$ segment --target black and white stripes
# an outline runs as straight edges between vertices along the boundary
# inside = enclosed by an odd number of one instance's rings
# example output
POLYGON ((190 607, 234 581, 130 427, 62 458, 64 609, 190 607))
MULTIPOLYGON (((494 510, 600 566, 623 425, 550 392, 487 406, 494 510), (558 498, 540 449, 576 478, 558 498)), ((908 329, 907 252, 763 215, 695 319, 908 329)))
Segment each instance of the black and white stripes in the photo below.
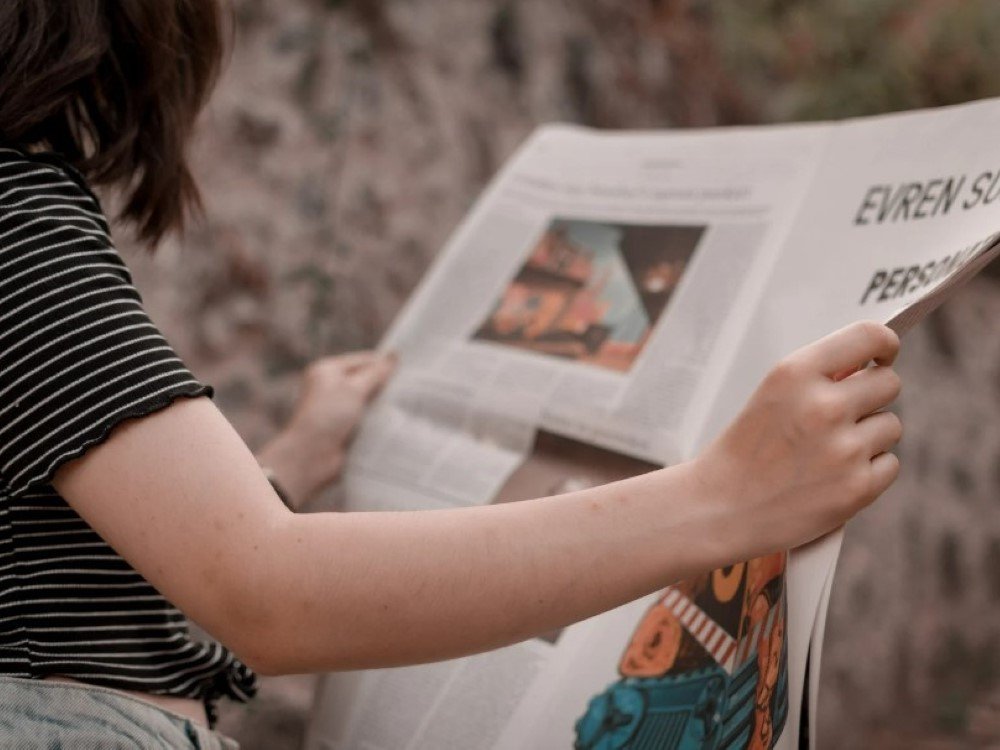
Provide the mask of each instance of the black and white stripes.
POLYGON ((255 676, 220 645, 191 639, 184 616, 111 549, 49 485, 56 468, 103 440, 119 422, 164 408, 178 397, 214 396, 214 388, 195 379, 148 316, 126 265, 114 248, 100 204, 78 173, 53 155, 29 155, 15 149, 0 148, 0 672, 27 678, 58 674, 110 687, 208 699, 209 704, 222 693, 243 701, 255 692, 255 676))

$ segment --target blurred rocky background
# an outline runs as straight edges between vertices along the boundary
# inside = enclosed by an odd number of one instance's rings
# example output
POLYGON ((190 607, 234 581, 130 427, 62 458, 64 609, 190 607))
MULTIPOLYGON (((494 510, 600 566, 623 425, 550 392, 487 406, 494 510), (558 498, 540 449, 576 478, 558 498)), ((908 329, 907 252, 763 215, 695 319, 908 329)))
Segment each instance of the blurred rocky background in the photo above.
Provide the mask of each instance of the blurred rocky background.
MULTIPOLYGON (((217 387, 217 403, 255 449, 283 422, 295 398, 298 369, 315 357, 373 345, 489 177, 538 122, 561 120, 608 128, 676 128, 841 117, 952 103, 1000 93, 1000 5, 993 0, 744 0, 727 3, 679 0, 236 0, 234 50, 194 152, 209 217, 153 257, 120 241, 150 311, 192 370, 217 387)), ((908 427, 900 451, 905 473, 892 491, 850 528, 835 587, 823 663, 820 726, 823 750, 1000 747, 1000 270, 995 267, 908 338, 899 364, 906 386, 898 405, 908 427)), ((311 700, 312 677, 263 680, 261 695, 250 707, 227 706, 221 728, 241 739, 245 750, 297 748, 311 700)))

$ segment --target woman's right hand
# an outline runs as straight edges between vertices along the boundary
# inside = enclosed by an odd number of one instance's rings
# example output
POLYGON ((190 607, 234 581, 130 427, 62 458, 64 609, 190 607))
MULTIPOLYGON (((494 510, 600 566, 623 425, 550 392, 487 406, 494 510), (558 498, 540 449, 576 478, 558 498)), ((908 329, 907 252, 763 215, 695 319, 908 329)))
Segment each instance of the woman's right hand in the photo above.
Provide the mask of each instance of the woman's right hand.
POLYGON ((744 559, 801 545, 835 529, 872 502, 893 483, 899 472, 898 458, 890 452, 903 434, 899 417, 883 409, 899 395, 901 382, 892 366, 899 349, 899 338, 891 329, 873 321, 862 321, 845 327, 788 355, 769 372, 735 420, 691 464, 692 474, 708 499, 730 506, 722 516, 729 519, 723 538, 737 549, 744 550, 744 559), (865 367, 873 359, 876 366, 865 367))

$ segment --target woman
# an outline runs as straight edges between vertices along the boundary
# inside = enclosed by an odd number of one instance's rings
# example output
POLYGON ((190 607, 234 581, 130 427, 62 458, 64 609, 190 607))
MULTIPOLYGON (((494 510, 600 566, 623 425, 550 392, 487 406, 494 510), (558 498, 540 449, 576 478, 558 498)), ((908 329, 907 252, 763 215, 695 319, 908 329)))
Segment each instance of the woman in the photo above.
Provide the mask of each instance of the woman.
POLYGON ((335 479, 348 437, 366 402, 390 374, 392 362, 370 353, 322 359, 308 368, 294 418, 256 458, 211 400, 215 390, 194 378, 149 320, 90 184, 119 191, 122 215, 150 245, 181 224, 198 195, 183 152, 222 55, 221 10, 216 0, 7 0, 0 6, 0 350, 0 722, 15 746, 229 747, 235 743, 210 730, 214 703, 222 695, 245 701, 254 691, 254 675, 394 666, 454 657, 509 644, 599 613, 693 574, 798 545, 836 528, 886 489, 897 476, 900 422, 883 409, 900 391, 892 365, 900 344, 892 331, 873 322, 849 326, 789 355, 765 379, 736 420, 695 460, 623 481, 554 497, 468 509, 408 513, 296 515, 278 498, 277 485, 299 503, 335 479), (218 643, 192 640, 184 616, 198 622, 218 643), (277 484, 270 485, 261 464, 272 468, 277 484))

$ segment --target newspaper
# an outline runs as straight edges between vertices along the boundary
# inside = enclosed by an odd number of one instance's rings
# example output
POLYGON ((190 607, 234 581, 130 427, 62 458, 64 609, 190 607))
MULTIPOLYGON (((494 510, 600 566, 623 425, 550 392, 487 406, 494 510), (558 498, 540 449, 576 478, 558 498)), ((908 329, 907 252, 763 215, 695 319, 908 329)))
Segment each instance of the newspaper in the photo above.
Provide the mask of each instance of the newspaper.
MULTIPOLYGON (((343 509, 372 511, 467 506, 549 495, 622 478, 691 458, 734 417, 767 371, 785 354, 856 319, 878 319, 904 333, 998 253, 1000 222, 999 100, 955 107, 837 123, 675 132, 600 132, 561 124, 538 129, 498 174, 448 243, 382 343, 401 354, 402 367, 365 419, 346 463, 343 509)), ((326 675, 318 695, 306 747, 317 750, 435 750, 797 748, 808 658, 811 705, 815 712, 823 626, 840 540, 838 532, 802 548, 717 570, 552 634, 492 652, 431 665, 326 675)))

